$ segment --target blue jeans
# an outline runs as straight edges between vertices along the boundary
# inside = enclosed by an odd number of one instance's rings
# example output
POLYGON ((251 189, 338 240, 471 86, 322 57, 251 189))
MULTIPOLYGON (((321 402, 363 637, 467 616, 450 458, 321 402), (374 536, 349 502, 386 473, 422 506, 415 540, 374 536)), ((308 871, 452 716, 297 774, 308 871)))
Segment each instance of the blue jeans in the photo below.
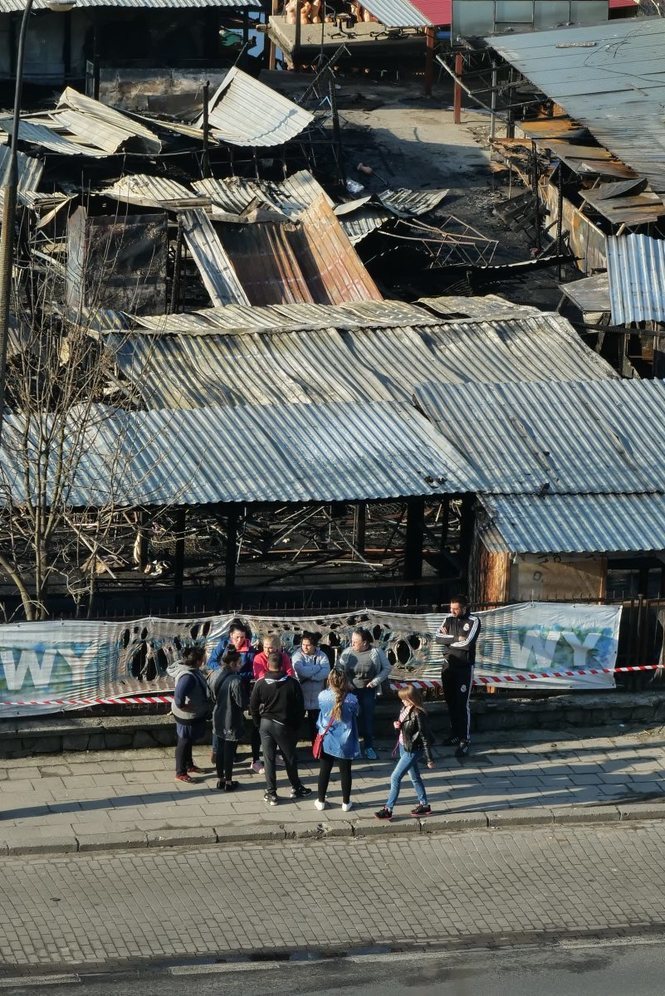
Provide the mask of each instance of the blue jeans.
POLYGON ((392 811, 399 796, 402 779, 408 773, 417 795, 419 804, 428 805, 426 790, 419 769, 419 763, 423 757, 423 750, 409 754, 400 743, 400 756, 391 775, 390 793, 385 807, 392 811))
POLYGON ((376 689, 370 688, 355 688, 353 691, 357 698, 359 706, 358 720, 359 734, 362 737, 365 750, 373 747, 374 716, 376 699, 376 689))

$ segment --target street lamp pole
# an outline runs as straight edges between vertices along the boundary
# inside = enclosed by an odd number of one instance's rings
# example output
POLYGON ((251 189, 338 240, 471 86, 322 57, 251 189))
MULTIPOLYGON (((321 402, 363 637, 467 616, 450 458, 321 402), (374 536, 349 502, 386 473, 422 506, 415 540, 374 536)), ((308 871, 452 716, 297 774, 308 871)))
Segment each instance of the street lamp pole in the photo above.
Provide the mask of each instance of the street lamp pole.
POLYGON ((16 215, 18 180, 17 148, 20 116, 25 48, 28 22, 33 5, 33 0, 27 0, 21 21, 17 52, 16 75, 10 151, 2 182, 3 203, 2 208, 2 227, 0 233, 0 442, 3 428, 6 388, 6 366, 11 298, 14 246, 14 230, 16 215))

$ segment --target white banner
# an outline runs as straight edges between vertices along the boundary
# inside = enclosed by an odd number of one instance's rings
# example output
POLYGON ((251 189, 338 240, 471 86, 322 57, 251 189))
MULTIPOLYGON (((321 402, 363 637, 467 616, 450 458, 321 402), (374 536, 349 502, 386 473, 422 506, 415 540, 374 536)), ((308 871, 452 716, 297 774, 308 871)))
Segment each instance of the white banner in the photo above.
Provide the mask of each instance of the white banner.
MULTIPOLYGON (((194 619, 143 618, 129 623, 76 621, 7 624, 0 626, 0 717, 28 715, 78 708, 97 700, 171 690, 163 647, 177 638, 184 644, 195 642, 212 648, 228 628, 231 614, 194 619)), ((551 603, 524 603, 481 613, 482 629, 477 648, 476 678, 525 678, 537 689, 613 688, 621 607, 551 603)), ((388 652, 394 679, 438 679, 443 657, 435 637, 445 613, 420 615, 379 612, 369 609, 343 614, 295 618, 244 616, 256 643, 268 632, 280 632, 284 646, 291 650, 304 630, 321 632, 323 645, 334 655, 348 643, 353 627, 360 624, 372 630, 376 643, 388 652)))

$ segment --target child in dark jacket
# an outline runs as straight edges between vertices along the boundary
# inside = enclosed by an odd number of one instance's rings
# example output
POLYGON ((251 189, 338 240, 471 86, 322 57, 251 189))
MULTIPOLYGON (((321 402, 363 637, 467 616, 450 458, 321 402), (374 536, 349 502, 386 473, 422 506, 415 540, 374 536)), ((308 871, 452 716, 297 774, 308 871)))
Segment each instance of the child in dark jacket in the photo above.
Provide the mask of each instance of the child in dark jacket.
POLYGON ((427 715, 422 702, 422 694, 413 685, 409 684, 397 692, 402 704, 399 717, 393 725, 399 732, 398 744, 399 748, 399 758, 391 776, 390 792, 385 806, 375 814, 377 819, 390 821, 399 795, 402 780, 408 772, 418 798, 418 804, 411 812, 412 817, 430 816, 431 810, 420 772, 419 765, 424 758, 429 769, 434 767, 431 751, 433 740, 427 715))
POLYGON ((245 728, 244 710, 248 703, 248 696, 239 673, 243 663, 241 654, 234 647, 229 647, 222 656, 220 669, 208 672, 207 681, 215 703, 212 716, 213 730, 217 738, 218 747, 216 753, 217 789, 229 792, 238 789, 239 783, 233 780, 233 764, 238 742, 244 734, 245 728))

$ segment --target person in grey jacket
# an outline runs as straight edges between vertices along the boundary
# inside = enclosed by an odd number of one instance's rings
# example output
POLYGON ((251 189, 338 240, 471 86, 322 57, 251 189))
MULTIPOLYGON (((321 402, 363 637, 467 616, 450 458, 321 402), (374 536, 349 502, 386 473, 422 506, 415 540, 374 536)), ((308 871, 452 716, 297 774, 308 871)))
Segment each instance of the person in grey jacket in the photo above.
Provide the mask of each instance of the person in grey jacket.
POLYGON ((390 664, 383 650, 373 646, 373 637, 369 629, 358 627, 352 631, 351 645, 342 652, 338 664, 346 670, 350 683, 359 703, 359 723, 366 759, 377 760, 377 755, 373 745, 374 712, 377 694, 382 682, 387 678, 390 671, 390 664))
POLYGON ((194 781, 190 774, 203 772, 194 764, 192 750, 193 744, 204 737, 210 699, 208 685, 200 670, 205 658, 204 647, 192 646, 187 648, 180 654, 174 649, 168 652, 178 656, 167 666, 167 673, 175 682, 174 694, 171 711, 176 722, 177 742, 175 755, 176 771, 176 780, 187 782, 194 781))
POLYGON ((244 711, 248 706, 249 697, 246 691, 246 687, 239 673, 243 665, 243 657, 232 645, 222 655, 220 668, 208 672, 207 681, 215 704, 212 713, 213 731, 217 739, 218 748, 216 752, 217 789, 228 792, 237 790, 239 782, 233 780, 233 767, 238 741, 243 737, 245 730, 245 722, 244 711))
POLYGON ((302 635, 300 646, 294 653, 292 659, 292 664, 303 691, 304 705, 307 715, 310 738, 313 743, 317 733, 317 722, 319 714, 319 693, 324 689, 330 670, 330 664, 327 656, 318 646, 321 634, 317 632, 313 633, 305 631, 302 635))

